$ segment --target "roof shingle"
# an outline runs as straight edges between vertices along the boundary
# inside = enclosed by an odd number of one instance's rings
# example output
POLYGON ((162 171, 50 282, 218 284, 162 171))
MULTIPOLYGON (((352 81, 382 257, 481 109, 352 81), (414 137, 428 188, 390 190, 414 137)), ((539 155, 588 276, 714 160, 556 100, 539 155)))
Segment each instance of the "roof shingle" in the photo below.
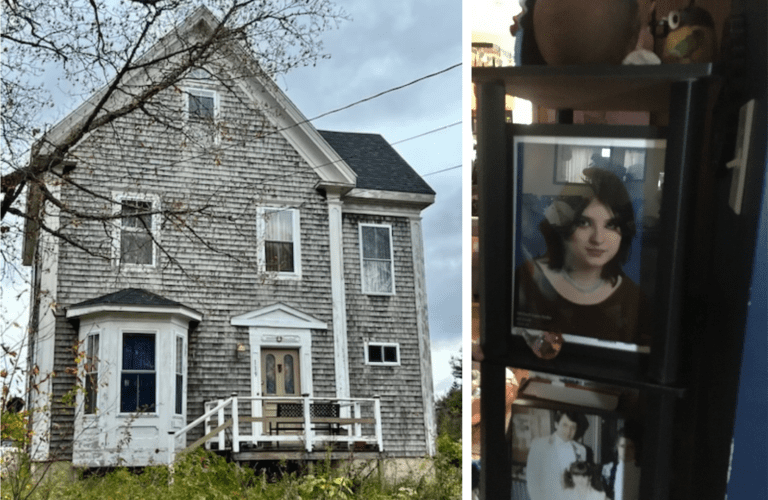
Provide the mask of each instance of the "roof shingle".
POLYGON ((355 172, 357 176, 357 188, 364 189, 413 193, 435 195, 434 191, 423 179, 397 152, 381 135, 377 134, 324 131, 318 131, 329 144, 355 172))
POLYGON ((158 295, 142 289, 129 288, 81 302, 72 306, 72 308, 89 306, 106 304, 121 305, 169 306, 176 306, 187 307, 178 302, 170 300, 158 295))

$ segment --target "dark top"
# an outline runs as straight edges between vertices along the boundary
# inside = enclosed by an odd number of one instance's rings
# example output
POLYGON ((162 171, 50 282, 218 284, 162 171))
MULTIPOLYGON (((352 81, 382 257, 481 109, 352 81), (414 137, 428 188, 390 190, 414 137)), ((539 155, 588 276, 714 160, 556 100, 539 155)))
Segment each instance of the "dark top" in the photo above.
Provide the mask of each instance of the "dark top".
POLYGON ((591 305, 580 305, 563 298, 553 287, 539 267, 532 261, 528 261, 517 269, 515 277, 516 289, 514 326, 570 334, 611 341, 616 341, 641 345, 650 345, 650 312, 646 298, 637 285, 626 276, 622 276, 621 284, 607 299, 600 303, 591 305))

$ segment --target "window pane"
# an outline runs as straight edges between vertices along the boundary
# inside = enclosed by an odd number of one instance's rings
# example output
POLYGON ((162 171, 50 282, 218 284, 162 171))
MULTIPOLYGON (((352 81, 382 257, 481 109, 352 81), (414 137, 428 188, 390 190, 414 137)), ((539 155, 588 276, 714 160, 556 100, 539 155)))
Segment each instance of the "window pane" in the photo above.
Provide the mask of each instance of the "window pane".
POLYGON ((149 373, 147 374, 138 374, 138 399, 139 411, 154 411, 155 403, 155 373, 149 373))
POLYGON ((155 350, 154 335, 134 335, 124 335, 123 356, 123 370, 155 370, 155 350))
POLYGON ((153 243, 149 234, 137 232, 128 232, 124 231, 121 236, 121 262, 129 264, 153 264, 153 243))
POLYGON ((391 362, 395 363, 398 362, 397 355, 397 350, 396 346, 384 346, 384 362, 391 362))
POLYGON ((366 259, 378 259, 389 260, 391 257, 390 251, 389 230, 387 227, 380 227, 362 226, 363 236, 363 257, 366 259))
POLYGON ((276 383, 275 362, 275 358, 273 354, 268 354, 265 358, 266 387, 266 394, 276 394, 276 383))
POLYGON ((176 361, 175 394, 175 414, 182 414, 183 410, 183 354, 183 339, 180 337, 176 337, 176 361))
POLYGON ((84 410, 86 414, 94 414, 96 411, 97 403, 98 381, 98 366, 99 344, 99 334, 87 336, 85 371, 85 408, 84 410))
POLYGON ((391 293, 392 289, 392 281, 391 266, 389 261, 369 261, 367 260, 363 262, 363 267, 364 290, 368 292, 391 293))
POLYGON ((121 412, 125 413, 138 411, 151 412, 155 409, 155 373, 140 374, 123 374, 121 378, 121 412))
POLYGON ((121 378, 121 411, 123 413, 136 411, 138 399, 137 400, 138 392, 138 374, 123 374, 121 378))
POLYGON ((98 364, 99 342, 99 335, 90 335, 87 340, 86 355, 85 371, 88 373, 98 371, 98 364))
POLYGON ((280 243, 279 246, 280 249, 278 259, 280 272, 294 272, 293 259, 293 243, 280 243))
POLYGON ((265 210, 265 240, 270 241, 293 241, 293 211, 286 209, 284 210, 265 210))
POLYGON ((382 353, 382 347, 377 345, 368 345, 368 358, 369 362, 383 362, 382 353))
POLYGON ((175 414, 183 414, 183 375, 177 373, 176 378, 176 382, 175 405, 175 414))
POLYGON ((214 115, 214 99, 212 96, 208 96, 189 94, 189 117, 195 119, 213 119, 214 115))
POLYGON ((292 355, 285 355, 284 360, 285 369, 284 376, 284 380, 285 394, 295 394, 294 373, 294 361, 292 355))
POLYGON ((183 374, 183 339, 180 337, 176 337, 176 370, 175 370, 177 374, 183 374))
POLYGON ((122 227, 127 228, 143 228, 151 229, 151 214, 147 213, 152 211, 152 203, 148 201, 130 200, 123 200, 121 208, 122 227))
POLYGON ((97 401, 98 379, 98 373, 86 374, 85 381, 85 414, 92 414, 96 413, 97 401))
POLYGON ((294 272, 293 257, 293 243, 272 242, 268 241, 264 245, 265 250, 266 270, 272 272, 294 272))

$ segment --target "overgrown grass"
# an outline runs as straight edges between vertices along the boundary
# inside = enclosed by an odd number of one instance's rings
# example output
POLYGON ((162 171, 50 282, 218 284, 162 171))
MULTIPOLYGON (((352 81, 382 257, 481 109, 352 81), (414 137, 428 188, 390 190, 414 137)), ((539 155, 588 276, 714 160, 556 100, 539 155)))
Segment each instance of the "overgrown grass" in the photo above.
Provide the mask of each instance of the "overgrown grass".
POLYGON ((301 499, 336 500, 360 499, 373 500, 448 500, 461 498, 461 445, 446 436, 438 438, 438 454, 432 459, 424 462, 424 470, 418 470, 398 479, 384 479, 382 474, 371 473, 371 468, 356 467, 351 464, 333 465, 328 460, 301 473, 257 474, 253 469, 228 462, 217 455, 198 450, 176 461, 172 471, 166 466, 147 467, 140 472, 120 468, 103 475, 86 475, 81 472, 73 482, 70 469, 51 470, 38 486, 28 478, 35 476, 29 469, 29 464, 21 462, 3 477, 2 500, 207 500, 232 499, 297 500, 301 499), (25 478, 21 489, 5 487, 15 479, 25 478))

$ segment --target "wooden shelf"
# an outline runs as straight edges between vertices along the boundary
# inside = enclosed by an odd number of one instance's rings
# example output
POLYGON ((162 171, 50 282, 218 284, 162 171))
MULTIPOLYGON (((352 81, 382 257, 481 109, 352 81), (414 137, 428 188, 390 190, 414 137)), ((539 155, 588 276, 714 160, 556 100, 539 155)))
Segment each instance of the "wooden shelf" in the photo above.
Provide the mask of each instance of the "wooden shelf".
POLYGON ((666 114, 669 107, 671 83, 696 80, 713 75, 713 64, 701 64, 669 64, 638 66, 595 65, 591 66, 544 66, 478 67, 472 68, 472 79, 475 84, 498 82, 504 84, 507 94, 529 100, 543 107, 553 109, 564 109, 612 111, 647 111, 666 114))
POLYGON ((658 384, 647 378, 648 366, 648 355, 575 344, 565 343, 557 357, 551 360, 544 360, 535 356, 521 336, 510 336, 508 340, 508 353, 503 362, 508 366, 605 383, 612 385, 645 390, 682 397, 686 390, 675 386, 658 384))

